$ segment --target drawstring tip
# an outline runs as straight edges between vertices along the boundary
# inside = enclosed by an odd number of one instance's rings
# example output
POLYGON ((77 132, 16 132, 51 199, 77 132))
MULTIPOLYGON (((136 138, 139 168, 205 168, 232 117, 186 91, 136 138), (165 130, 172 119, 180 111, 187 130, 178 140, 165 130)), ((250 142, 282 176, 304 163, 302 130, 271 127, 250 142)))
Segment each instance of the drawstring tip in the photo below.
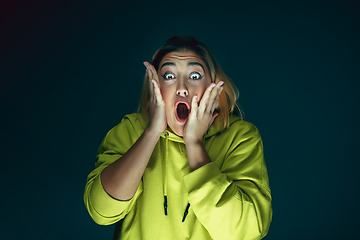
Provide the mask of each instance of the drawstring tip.
POLYGON ((184 222, 188 214, 189 206, 190 208, 190 204, 189 202, 184 213, 184 215, 182 221, 183 222, 184 222))
POLYGON ((164 195, 164 208, 165 216, 167 216, 167 197, 168 196, 164 195))

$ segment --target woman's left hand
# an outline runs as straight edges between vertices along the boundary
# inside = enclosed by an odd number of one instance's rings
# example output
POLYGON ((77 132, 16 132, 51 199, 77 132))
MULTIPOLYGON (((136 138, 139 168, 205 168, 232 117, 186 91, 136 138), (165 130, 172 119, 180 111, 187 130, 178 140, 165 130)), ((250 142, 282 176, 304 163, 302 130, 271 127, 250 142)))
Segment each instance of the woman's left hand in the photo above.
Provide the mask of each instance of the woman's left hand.
POLYGON ((214 121, 218 114, 214 112, 218 104, 218 100, 222 90, 223 81, 219 81, 217 84, 213 83, 206 89, 200 102, 200 105, 198 102, 198 96, 193 96, 191 104, 191 111, 187 122, 184 129, 184 133, 183 138, 186 145, 196 143, 201 143, 202 145, 203 138, 208 129, 214 121))

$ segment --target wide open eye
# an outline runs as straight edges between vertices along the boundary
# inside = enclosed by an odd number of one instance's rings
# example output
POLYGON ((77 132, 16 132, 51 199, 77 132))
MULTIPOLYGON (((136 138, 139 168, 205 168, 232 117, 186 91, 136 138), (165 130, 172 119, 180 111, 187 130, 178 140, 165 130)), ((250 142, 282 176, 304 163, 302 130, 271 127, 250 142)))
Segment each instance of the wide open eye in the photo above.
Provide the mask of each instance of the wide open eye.
POLYGON ((166 73, 162 75, 162 78, 165 80, 171 80, 175 78, 175 75, 169 72, 166 72, 166 73))
POLYGON ((190 79, 194 80, 198 80, 204 77, 199 73, 197 72, 194 72, 190 74, 190 79))

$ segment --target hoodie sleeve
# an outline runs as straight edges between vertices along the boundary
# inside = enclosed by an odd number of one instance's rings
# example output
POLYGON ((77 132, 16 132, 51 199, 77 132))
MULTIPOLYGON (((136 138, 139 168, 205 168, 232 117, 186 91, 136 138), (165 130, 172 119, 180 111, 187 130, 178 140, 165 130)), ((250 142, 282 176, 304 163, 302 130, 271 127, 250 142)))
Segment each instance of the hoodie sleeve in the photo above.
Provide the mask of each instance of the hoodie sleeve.
POLYGON ((260 134, 255 126, 250 123, 243 121, 238 121, 222 133, 214 137, 205 143, 205 147, 212 161, 212 162, 188 174, 184 178, 185 184, 188 190, 188 196, 191 207, 197 217, 210 234, 212 238, 216 240, 225 239, 261 239, 267 234, 272 217, 271 196, 267 171, 263 154, 263 146, 260 134))
POLYGON ((142 192, 142 183, 141 181, 136 193, 132 199, 125 201, 120 201, 111 197, 104 189, 101 183, 100 176, 102 170, 115 161, 120 158, 127 152, 130 147, 134 144, 141 134, 135 129, 129 118, 125 117, 120 124, 116 126, 107 133, 98 150, 96 158, 95 169, 88 175, 84 195, 84 203, 90 215, 95 222, 101 225, 110 225, 124 218, 128 212, 132 209, 137 199, 142 192))

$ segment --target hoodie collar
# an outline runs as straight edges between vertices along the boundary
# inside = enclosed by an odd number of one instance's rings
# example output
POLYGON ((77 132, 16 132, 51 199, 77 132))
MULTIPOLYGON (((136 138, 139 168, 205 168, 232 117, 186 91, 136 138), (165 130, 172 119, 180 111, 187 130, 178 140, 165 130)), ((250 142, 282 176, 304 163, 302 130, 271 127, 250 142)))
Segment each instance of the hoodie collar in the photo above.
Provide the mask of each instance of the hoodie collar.
MULTIPOLYGON (((161 136, 161 137, 166 138, 167 136, 169 140, 176 142, 184 143, 184 142, 183 138, 168 130, 165 130, 161 136)), ((221 132, 222 131, 220 127, 221 126, 212 125, 210 126, 207 132, 204 137, 205 139, 208 138, 209 138, 221 132)), ((230 117, 229 121, 229 125, 230 125, 237 121, 241 121, 242 119, 239 117, 235 115, 231 114, 230 117)))

